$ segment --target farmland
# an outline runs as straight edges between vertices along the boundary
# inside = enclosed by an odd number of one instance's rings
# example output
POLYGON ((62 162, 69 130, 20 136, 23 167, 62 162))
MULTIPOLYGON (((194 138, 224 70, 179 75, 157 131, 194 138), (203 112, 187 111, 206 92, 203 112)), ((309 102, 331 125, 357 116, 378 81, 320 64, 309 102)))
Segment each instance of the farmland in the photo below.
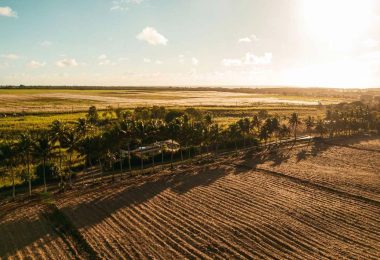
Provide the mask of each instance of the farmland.
POLYGON ((100 110, 106 111, 112 108, 132 109, 141 106, 146 106, 150 107, 154 105, 182 109, 189 107, 194 107, 212 113, 219 123, 229 123, 238 117, 251 116, 260 110, 264 109, 281 116, 288 116, 291 112, 298 111, 302 117, 323 115, 325 109, 318 104, 326 105, 352 101, 358 98, 358 93, 348 94, 337 92, 335 96, 327 90, 319 90, 315 93, 306 95, 300 90, 295 89, 272 91, 259 91, 253 92, 246 89, 218 89, 207 88, 199 90, 188 88, 103 88, 99 89, 89 88, 40 88, 14 89, 0 88, 0 133, 6 133, 14 131, 23 131, 29 129, 44 129, 55 120, 60 120, 64 122, 70 122, 84 116, 84 114, 92 104, 100 110))
POLYGON ((44 89, 0 89, 0 97, 5 105, 0 114, 1 173, 0 184, 0 258, 101 259, 156 259, 297 258, 311 259, 332 258, 380 258, 380 179, 379 104, 358 102, 359 94, 355 92, 342 93, 317 90, 303 94, 292 89, 279 92, 238 89, 206 89, 195 91, 184 89, 44 89))
POLYGON ((300 105, 317 106, 319 101, 323 104, 329 104, 353 100, 352 96, 327 97, 321 94, 317 94, 310 96, 303 95, 302 92, 296 94, 290 93, 286 95, 282 94, 250 93, 245 91, 212 89, 207 89, 200 91, 196 91, 186 88, 172 89, 166 88, 146 89, 142 88, 110 89, 61 89, 0 89, 0 101, 2 105, 0 108, 0 113, 43 112, 85 111, 91 104, 103 109, 109 106, 128 108, 139 106, 147 106, 158 105, 184 107, 188 106, 199 107, 205 106, 222 107, 244 107, 263 104, 278 105, 284 104, 291 105, 300 105))
MULTIPOLYGON (((298 146, 292 149, 284 148, 274 155, 265 158, 254 156, 249 152, 243 152, 236 156, 227 155, 200 163, 181 165, 175 171, 163 170, 158 173, 132 177, 116 183, 105 181, 101 184, 73 190, 54 197, 55 204, 72 222, 98 256, 102 258, 157 258, 161 259, 198 258, 304 258, 310 259, 333 258, 380 258, 380 225, 379 178, 380 144, 377 138, 335 139, 334 144, 320 143, 298 146)), ((43 214, 38 214, 40 207, 12 207, 8 204, 2 206, 0 232, 7 237, 12 233, 23 234, 22 238, 3 239, 0 245, 0 256, 35 257, 70 258, 70 250, 60 251, 62 242, 52 230, 43 214), (32 222, 34 229, 30 232, 23 232, 24 227, 32 222), (40 228, 33 223, 44 226, 40 228)))

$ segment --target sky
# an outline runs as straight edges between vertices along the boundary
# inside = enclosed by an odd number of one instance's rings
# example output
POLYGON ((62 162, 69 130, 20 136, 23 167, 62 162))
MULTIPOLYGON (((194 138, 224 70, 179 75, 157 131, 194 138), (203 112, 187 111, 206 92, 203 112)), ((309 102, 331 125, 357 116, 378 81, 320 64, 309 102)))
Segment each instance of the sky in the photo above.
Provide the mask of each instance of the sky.
POLYGON ((81 85, 114 86, 286 86, 360 88, 380 86, 380 1, 374 0, 84 0, 77 1, 59 0, 0 0, 0 85, 81 85))

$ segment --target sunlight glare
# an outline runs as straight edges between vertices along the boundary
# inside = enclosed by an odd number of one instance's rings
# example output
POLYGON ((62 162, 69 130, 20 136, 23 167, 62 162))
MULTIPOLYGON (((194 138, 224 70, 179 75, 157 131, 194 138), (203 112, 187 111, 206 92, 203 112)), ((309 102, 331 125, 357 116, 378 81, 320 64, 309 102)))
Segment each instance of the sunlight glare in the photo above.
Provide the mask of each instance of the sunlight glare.
POLYGON ((302 4, 301 12, 303 17, 304 24, 303 25, 311 38, 317 41, 327 42, 331 48, 346 50, 351 48, 354 41, 359 38, 367 34, 371 24, 372 11, 373 5, 373 0, 304 0, 302 4))

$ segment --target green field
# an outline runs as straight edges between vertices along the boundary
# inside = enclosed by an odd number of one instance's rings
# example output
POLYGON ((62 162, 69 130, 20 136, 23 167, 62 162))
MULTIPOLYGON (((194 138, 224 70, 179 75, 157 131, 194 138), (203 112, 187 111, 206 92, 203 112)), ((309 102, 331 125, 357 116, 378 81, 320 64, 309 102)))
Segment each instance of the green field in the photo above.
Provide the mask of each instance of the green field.
POLYGON ((330 92, 322 90, 305 94, 300 90, 289 89, 271 90, 269 94, 268 90, 226 89, 219 89, 206 88, 202 89, 180 88, 106 88, 99 89, 83 88, 72 89, 68 88, 34 88, 12 89, 0 88, 0 135, 30 129, 44 129, 55 120, 60 120, 64 122, 69 122, 85 116, 85 113, 91 105, 95 105, 99 110, 106 110, 111 107, 115 108, 132 109, 139 106, 148 107, 155 105, 169 107, 173 109, 182 109, 188 107, 194 107, 211 113, 219 123, 229 123, 239 117, 251 116, 261 110, 267 110, 272 114, 285 116, 296 110, 302 118, 309 115, 318 116, 324 115, 324 108, 317 103, 324 105, 354 100, 352 93, 346 95, 339 92, 335 95, 327 96, 330 92))
POLYGON ((94 105, 101 109, 104 109, 110 106, 128 108, 139 106, 153 106, 153 105, 170 107, 201 107, 205 106, 214 107, 241 107, 282 106, 315 106, 321 103, 324 105, 338 103, 344 101, 353 101, 352 95, 345 95, 341 93, 336 95, 328 96, 321 92, 306 95, 302 91, 294 92, 279 91, 273 93, 259 92, 243 90, 239 91, 235 89, 214 89, 208 88, 203 90, 199 90, 187 88, 178 89, 162 88, 154 88, 98 89, 71 89, 63 88, 61 89, 0 89, 0 101, 2 105, 0 108, 0 113, 56 113, 82 111, 86 111, 89 106, 94 105))

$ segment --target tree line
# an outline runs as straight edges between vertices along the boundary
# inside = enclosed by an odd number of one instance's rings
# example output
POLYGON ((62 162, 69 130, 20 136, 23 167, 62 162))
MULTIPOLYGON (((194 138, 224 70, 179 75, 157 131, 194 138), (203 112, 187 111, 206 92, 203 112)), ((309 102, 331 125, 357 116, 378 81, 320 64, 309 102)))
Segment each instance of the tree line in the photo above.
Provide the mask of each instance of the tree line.
POLYGON ((278 142, 284 139, 293 138, 295 142, 298 134, 302 131, 308 134, 323 137, 330 137, 354 134, 371 131, 380 132, 380 119, 378 111, 359 102, 347 103, 328 107, 324 118, 317 118, 310 116, 303 119, 295 112, 288 116, 270 115, 267 110, 262 110, 250 117, 241 118, 230 124, 226 125, 216 122, 210 113, 193 108, 181 110, 155 106, 151 108, 143 107, 136 108, 132 111, 120 109, 110 109, 101 113, 94 106, 90 107, 86 116, 70 123, 64 123, 58 120, 54 121, 47 130, 27 131, 16 136, 0 142, 0 170, 6 178, 10 179, 12 184, 12 196, 15 197, 16 179, 22 177, 28 184, 28 193, 32 196, 32 183, 36 179, 42 182, 45 193, 48 187, 49 179, 56 178, 62 189, 71 184, 73 176, 80 170, 85 171, 90 167, 100 167, 102 176, 104 171, 116 172, 116 168, 121 172, 131 171, 137 165, 143 169, 145 162, 154 167, 155 161, 160 157, 162 163, 170 161, 172 164, 175 156, 180 160, 211 152, 217 153, 220 149, 237 149, 243 147, 278 142), (161 141, 170 140, 179 145, 178 151, 165 152, 162 148, 159 152, 134 154, 131 152, 161 141))

